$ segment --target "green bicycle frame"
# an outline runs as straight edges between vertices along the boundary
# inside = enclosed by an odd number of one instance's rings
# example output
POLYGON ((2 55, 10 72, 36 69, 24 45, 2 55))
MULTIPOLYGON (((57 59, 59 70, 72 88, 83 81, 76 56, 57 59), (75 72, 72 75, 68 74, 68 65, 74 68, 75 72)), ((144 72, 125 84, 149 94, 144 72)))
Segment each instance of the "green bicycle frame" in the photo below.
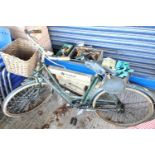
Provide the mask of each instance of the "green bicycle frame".
POLYGON ((91 100, 92 95, 91 95, 96 85, 100 80, 101 82, 101 80, 100 76, 95 76, 92 81, 90 85, 83 96, 78 96, 76 95, 72 96, 66 93, 64 89, 65 88, 62 88, 58 82, 48 68, 44 63, 41 63, 38 70, 35 71, 34 77, 35 79, 40 78, 44 80, 49 86, 63 98, 71 105, 73 104, 73 100, 81 99, 79 100, 81 100, 80 105, 86 105, 89 103, 87 102, 91 100), (47 72, 48 76, 48 78, 46 78, 43 74, 44 69, 47 72))
POLYGON ((84 105, 89 106, 91 105, 91 101, 95 95, 93 91, 95 87, 99 81, 104 80, 102 79, 101 79, 100 75, 96 75, 93 79, 90 85, 86 91, 83 96, 78 96, 74 94, 74 96, 70 94, 67 94, 66 90, 58 83, 56 79, 52 74, 48 68, 49 67, 44 64, 44 60, 46 56, 46 51, 35 41, 34 40, 28 31, 26 31, 27 36, 38 48, 41 55, 41 61, 39 62, 38 69, 36 69, 35 74, 32 76, 40 83, 41 83, 40 80, 41 78, 41 82, 43 80, 55 91, 71 105, 73 105, 73 101, 78 100, 80 100, 80 105, 84 105), (43 73, 43 69, 44 70, 47 72, 48 76, 48 78, 45 77, 43 73))

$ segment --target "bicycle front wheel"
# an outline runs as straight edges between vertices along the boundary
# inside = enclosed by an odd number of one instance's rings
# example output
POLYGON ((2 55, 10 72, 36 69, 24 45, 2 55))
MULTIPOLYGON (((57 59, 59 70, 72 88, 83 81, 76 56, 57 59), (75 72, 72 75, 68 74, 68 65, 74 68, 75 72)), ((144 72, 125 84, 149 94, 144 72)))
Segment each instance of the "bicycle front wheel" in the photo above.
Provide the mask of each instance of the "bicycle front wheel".
POLYGON ((39 83, 33 82, 35 83, 28 84, 24 86, 21 86, 10 93, 4 100, 2 104, 2 110, 5 115, 11 117, 21 116, 21 115, 29 112, 36 108, 48 97, 50 90, 50 89, 46 83, 39 83))
MULTIPOLYGON (((137 89, 139 88, 133 88, 129 87, 125 89, 125 91, 118 95, 117 96, 117 97, 122 104, 124 109, 123 112, 117 111, 116 109, 114 110, 101 111, 101 110, 96 111, 96 112, 101 118, 110 123, 121 126, 126 126, 124 127, 136 125, 141 123, 147 120, 153 115, 154 111, 154 102, 152 98, 147 94, 141 90, 137 89)), ((96 102, 92 104, 96 104, 100 99, 100 101, 104 99, 111 100, 111 96, 104 92, 105 91, 100 91, 96 96, 93 101, 94 102, 96 102)))

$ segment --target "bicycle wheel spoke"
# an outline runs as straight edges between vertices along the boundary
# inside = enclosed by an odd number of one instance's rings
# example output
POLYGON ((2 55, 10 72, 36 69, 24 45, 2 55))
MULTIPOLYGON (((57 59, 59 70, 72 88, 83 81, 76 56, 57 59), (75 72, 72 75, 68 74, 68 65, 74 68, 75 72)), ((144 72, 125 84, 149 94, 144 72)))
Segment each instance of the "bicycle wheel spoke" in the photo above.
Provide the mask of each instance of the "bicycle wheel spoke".
POLYGON ((27 112, 32 109, 33 109, 40 104, 41 104, 41 103, 44 99, 45 98, 46 98, 49 93, 49 89, 50 90, 47 86, 48 85, 41 86, 39 85, 35 86, 36 85, 28 87, 25 89, 24 89, 20 92, 14 95, 14 96, 9 102, 7 107, 9 112, 10 113, 14 114, 18 114, 27 112))
MULTIPOLYGON (((149 96, 148 96, 142 92, 141 91, 130 88, 127 88, 124 92, 118 95, 117 96, 122 104, 125 106, 123 106, 124 110, 122 111, 116 110, 112 112, 114 114, 111 114, 111 111, 107 112, 109 111, 104 112, 104 110, 101 112, 102 111, 97 111, 97 113, 100 117, 109 122, 115 124, 127 126, 138 124, 146 120, 150 117, 152 116, 154 109, 153 103, 149 96)), ((108 97, 107 95, 101 94, 96 101, 96 103, 98 103, 97 101, 106 100, 110 100, 110 96, 108 97)), ((117 110, 117 105, 116 108, 117 110)), ((104 108, 104 106, 102 107, 104 108)))

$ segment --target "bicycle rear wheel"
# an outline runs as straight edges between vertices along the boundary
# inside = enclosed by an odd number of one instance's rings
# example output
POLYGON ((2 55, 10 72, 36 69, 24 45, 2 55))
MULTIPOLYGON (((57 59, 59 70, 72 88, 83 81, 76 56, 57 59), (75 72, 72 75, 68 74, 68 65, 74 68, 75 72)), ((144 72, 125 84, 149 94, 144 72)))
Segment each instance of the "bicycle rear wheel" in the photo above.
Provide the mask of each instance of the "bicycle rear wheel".
POLYGON ((46 83, 39 83, 33 82, 35 83, 28 84, 24 86, 21 86, 10 93, 4 100, 2 104, 2 110, 5 115, 11 117, 21 116, 21 115, 29 112, 36 108, 48 97, 50 90, 50 89, 46 83))
MULTIPOLYGON (((152 98, 147 94, 141 90, 138 90, 138 88, 135 88, 129 87, 125 89, 125 91, 118 95, 117 96, 121 103, 123 103, 123 108, 124 108, 123 112, 120 112, 116 110, 109 110, 105 111, 97 110, 96 112, 101 118, 110 123, 121 126, 126 126, 124 127, 136 125, 141 123, 147 120, 153 115, 154 111, 154 102, 152 98)), ((111 100, 111 95, 109 95, 103 91, 102 91, 98 93, 94 99, 93 102, 94 106, 97 102, 98 101, 100 101, 104 99, 111 100)))

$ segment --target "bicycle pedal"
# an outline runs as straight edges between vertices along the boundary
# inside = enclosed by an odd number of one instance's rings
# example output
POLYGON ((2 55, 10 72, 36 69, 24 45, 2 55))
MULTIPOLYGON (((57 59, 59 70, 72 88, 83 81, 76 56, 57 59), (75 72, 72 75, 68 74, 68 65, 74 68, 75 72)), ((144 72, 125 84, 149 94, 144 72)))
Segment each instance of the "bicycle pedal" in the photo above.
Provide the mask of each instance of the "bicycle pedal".
POLYGON ((74 118, 73 125, 76 126, 77 122, 77 118, 74 118))
POLYGON ((77 123, 77 118, 76 117, 72 117, 70 123, 71 125, 72 123, 75 127, 77 123))
POLYGON ((72 117, 70 121, 70 124, 74 123, 73 122, 74 117, 72 117))

